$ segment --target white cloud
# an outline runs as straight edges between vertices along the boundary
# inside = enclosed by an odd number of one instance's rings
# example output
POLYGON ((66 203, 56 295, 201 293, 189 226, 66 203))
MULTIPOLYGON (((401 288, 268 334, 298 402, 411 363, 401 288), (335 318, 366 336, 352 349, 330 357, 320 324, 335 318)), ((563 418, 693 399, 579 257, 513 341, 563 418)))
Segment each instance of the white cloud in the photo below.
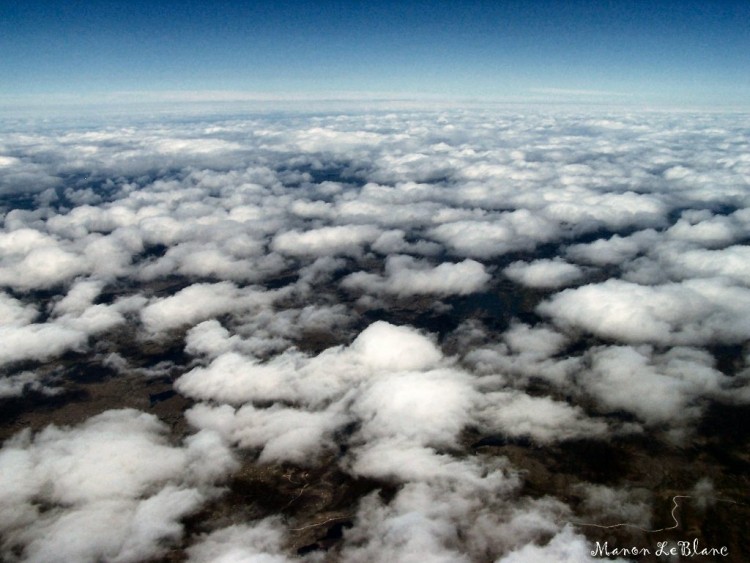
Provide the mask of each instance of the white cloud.
POLYGON ((365 380, 372 375, 394 371, 424 370, 438 365, 442 359, 442 353, 429 338, 408 327, 399 327, 377 321, 363 331, 350 346, 331 348, 312 358, 291 349, 263 363, 254 358, 235 352, 226 352, 218 356, 206 367, 198 367, 183 375, 175 384, 179 391, 189 396, 205 400, 216 400, 237 405, 253 401, 301 401, 313 405, 325 403, 344 394, 353 385, 365 380))
POLYGON ((581 374, 584 390, 596 397, 598 404, 610 409, 621 409, 631 412, 649 424, 678 425, 686 420, 697 419, 703 410, 698 398, 706 399, 719 397, 730 389, 731 379, 714 368, 712 355, 695 349, 676 347, 663 354, 652 354, 648 348, 642 349, 621 346, 597 348, 590 352, 591 369, 581 374))
POLYGON ((38 373, 30 371, 25 371, 6 377, 0 378, 0 399, 5 398, 22 396, 29 391, 33 391, 47 395, 55 395, 62 390, 58 387, 51 387, 44 384, 44 378, 38 373))
POLYGON ((558 259, 541 259, 529 263, 518 261, 512 263, 502 271, 509 278, 523 285, 534 288, 557 288, 566 286, 579 280, 583 275, 581 268, 558 259))
POLYGON ((85 280, 77 283, 68 291, 67 295, 54 305, 54 312, 58 314, 81 314, 92 305, 94 300, 98 297, 103 288, 103 283, 96 280, 85 280))
POLYGON ((435 227, 429 232, 430 236, 446 245, 450 250, 459 255, 480 258, 490 258, 518 250, 531 251, 540 243, 553 240, 560 234, 556 225, 525 209, 501 214, 486 221, 470 221, 466 220, 451 222, 435 227))
POLYGON ((538 310, 562 326, 580 328, 603 337, 630 343, 689 344, 702 344, 718 342, 734 343, 743 342, 750 331, 750 304, 750 293, 747 289, 733 286, 719 279, 693 280, 656 286, 648 286, 611 279, 599 284, 592 284, 561 292, 539 306, 538 310))
POLYGON ((188 549, 189 561, 193 563, 287 563, 292 560, 285 555, 283 551, 284 532, 281 523, 275 519, 269 518, 258 522, 252 525, 235 525, 215 531, 200 539, 200 541, 188 549))
POLYGON ((491 432, 498 432, 511 438, 524 437, 543 444, 566 439, 601 436, 605 436, 608 429, 607 423, 588 418, 580 407, 575 407, 548 397, 532 397, 524 393, 514 392, 494 392, 483 395, 483 407, 479 414, 485 430, 491 432))
POLYGON ((587 483, 582 483, 576 489, 583 497, 582 509, 585 514, 586 522, 595 522, 605 525, 625 523, 645 529, 651 529, 651 496, 650 491, 640 488, 626 488, 618 489, 606 486, 587 483))
POLYGON ((0 529, 5 537, 3 548, 6 556, 14 549, 22 550, 25 560, 42 561, 60 560, 93 561, 99 560, 137 561, 164 553, 165 546, 181 538, 183 530, 180 520, 200 507, 211 496, 211 485, 235 467, 234 459, 223 444, 204 432, 187 440, 184 447, 170 446, 166 440, 166 426, 152 415, 132 410, 106 411, 73 428, 47 427, 33 438, 27 430, 6 441, 0 453, 0 497, 4 506, 9 508, 0 519, 0 529), (48 505, 48 510, 40 511, 39 502, 48 505))
POLYGON ((443 263, 434 267, 423 261, 419 261, 409 256, 395 255, 386 259, 384 276, 362 272, 352 273, 342 280, 342 286, 347 289, 361 291, 374 294, 381 293, 393 294, 402 297, 422 294, 451 295, 464 295, 480 291, 486 286, 491 277, 483 265, 473 260, 468 259, 458 263, 443 263))
MULTIPOLYGON (((554 561, 558 563, 592 563, 601 559, 592 555, 592 549, 590 544, 581 536, 574 533, 571 527, 567 526, 550 540, 546 545, 527 544, 498 560, 497 563, 535 563, 541 561, 554 561)), ((626 563, 625 559, 608 559, 620 563, 626 563)))
POLYGON ((24 290, 35 288, 49 288, 63 283, 88 270, 88 263, 84 258, 63 249, 58 244, 54 243, 49 245, 35 247, 22 255, 19 259, 11 261, 0 266, 0 284, 24 290))
POLYGON ((37 317, 39 313, 33 305, 27 305, 5 293, 0 293, 0 326, 10 325, 11 326, 21 326, 29 324, 37 317))
POLYGON ((381 232, 376 227, 368 225, 345 225, 347 226, 323 227, 303 232, 291 231, 277 235, 272 242, 272 247, 275 251, 292 256, 309 256, 318 257, 334 255, 357 256, 363 252, 363 246, 376 240, 381 232))
POLYGON ((239 308, 246 309, 253 306, 257 302, 263 302, 266 298, 252 292, 244 291, 228 281, 212 284, 195 284, 179 291, 172 296, 152 300, 141 312, 141 319, 146 329, 152 333, 156 333, 192 325, 210 318, 233 311, 239 308))
POLYGON ((364 422, 360 433, 365 442, 396 437, 412 440, 419 444, 440 447, 453 446, 459 432, 470 420, 470 412, 478 397, 466 375, 456 370, 434 370, 420 373, 398 373, 382 377, 367 386, 355 401, 352 409, 364 422))
POLYGON ((628 237, 623 237, 615 235, 608 239, 599 239, 591 243, 571 245, 566 250, 566 255, 576 261, 602 266, 607 265, 618 265, 626 263, 639 254, 658 242, 659 236, 656 231, 649 229, 644 231, 640 231, 628 237))
POLYGON ((303 465, 313 464, 321 455, 334 448, 332 434, 336 429, 347 423, 348 419, 334 410, 314 412, 276 406, 263 409, 257 409, 248 403, 236 410, 228 405, 212 407, 202 403, 190 409, 186 414, 187 419, 194 427, 216 431, 228 441, 242 448, 258 450, 260 463, 277 463, 282 462, 303 465))
POLYGON ((88 340, 88 336, 85 332, 56 324, 47 323, 43 324, 30 324, 18 327, 8 326, 0 326, 0 365, 24 360, 43 360, 58 356, 68 350, 83 350, 88 340))

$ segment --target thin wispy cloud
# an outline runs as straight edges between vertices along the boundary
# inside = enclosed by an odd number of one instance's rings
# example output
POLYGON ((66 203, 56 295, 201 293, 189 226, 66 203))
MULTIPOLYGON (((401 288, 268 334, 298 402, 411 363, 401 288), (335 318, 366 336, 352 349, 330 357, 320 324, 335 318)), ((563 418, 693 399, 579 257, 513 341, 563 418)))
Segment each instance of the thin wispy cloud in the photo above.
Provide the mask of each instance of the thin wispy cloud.
POLYGON ((621 98, 633 97, 635 94, 631 92, 624 92, 588 89, 557 88, 555 87, 535 87, 528 90, 535 94, 542 94, 554 96, 573 97, 587 97, 610 98, 612 97, 621 98))

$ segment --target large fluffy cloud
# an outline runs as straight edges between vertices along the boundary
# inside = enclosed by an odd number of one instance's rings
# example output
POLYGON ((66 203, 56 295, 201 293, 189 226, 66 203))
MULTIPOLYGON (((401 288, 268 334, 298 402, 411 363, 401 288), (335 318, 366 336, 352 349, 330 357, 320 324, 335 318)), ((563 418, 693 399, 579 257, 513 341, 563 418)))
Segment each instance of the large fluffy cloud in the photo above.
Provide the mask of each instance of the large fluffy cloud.
POLYGON ((565 290, 539 306, 538 310, 561 325, 580 328, 601 336, 631 343, 687 344, 696 343, 737 343, 745 341, 750 329, 750 292, 747 288, 734 286, 721 279, 698 279, 653 286, 611 279, 600 284, 591 284, 575 289, 565 290))
POLYGON ((34 437, 27 430, 5 443, 0 453, 2 503, 7 509, 0 520, 5 556, 17 551, 28 561, 49 561, 58 560, 95 561, 103 559, 122 561, 137 561, 163 553, 165 545, 180 539, 183 531, 181 519, 199 508, 212 494, 212 485, 233 469, 235 461, 218 436, 205 431, 188 438, 182 447, 169 445, 166 438, 166 427, 152 415, 132 410, 117 410, 102 413, 73 428, 48 427, 34 437))

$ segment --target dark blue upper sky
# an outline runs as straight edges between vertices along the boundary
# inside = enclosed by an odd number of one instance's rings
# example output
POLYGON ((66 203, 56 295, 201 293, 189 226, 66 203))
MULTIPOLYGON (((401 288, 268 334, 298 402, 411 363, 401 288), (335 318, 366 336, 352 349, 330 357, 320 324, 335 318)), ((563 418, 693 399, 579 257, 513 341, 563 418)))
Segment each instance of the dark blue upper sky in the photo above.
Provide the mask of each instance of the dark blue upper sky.
POLYGON ((191 1, 68 1, 0 0, 0 95, 8 99, 35 94, 69 94, 92 99, 103 93, 130 91, 236 91, 320 95, 339 92, 498 98, 566 97, 684 104, 747 105, 750 100, 750 1, 609 2, 559 1, 427 1, 381 2, 335 1, 201 2, 191 1))

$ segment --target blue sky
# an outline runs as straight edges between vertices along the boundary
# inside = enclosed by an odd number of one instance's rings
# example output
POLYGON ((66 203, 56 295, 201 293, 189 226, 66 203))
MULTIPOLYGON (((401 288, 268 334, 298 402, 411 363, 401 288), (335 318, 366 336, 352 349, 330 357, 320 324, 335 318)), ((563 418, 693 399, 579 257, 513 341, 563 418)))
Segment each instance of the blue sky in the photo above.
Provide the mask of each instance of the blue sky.
POLYGON ((555 99, 705 105, 749 105, 750 84, 750 2, 524 2, 371 2, 343 1, 303 2, 88 1, 2 1, 0 8, 0 98, 11 101, 41 95, 63 95, 91 99, 119 92, 184 92, 186 97, 205 91, 283 95, 325 96, 335 92, 343 95, 473 97, 502 100, 555 99))

